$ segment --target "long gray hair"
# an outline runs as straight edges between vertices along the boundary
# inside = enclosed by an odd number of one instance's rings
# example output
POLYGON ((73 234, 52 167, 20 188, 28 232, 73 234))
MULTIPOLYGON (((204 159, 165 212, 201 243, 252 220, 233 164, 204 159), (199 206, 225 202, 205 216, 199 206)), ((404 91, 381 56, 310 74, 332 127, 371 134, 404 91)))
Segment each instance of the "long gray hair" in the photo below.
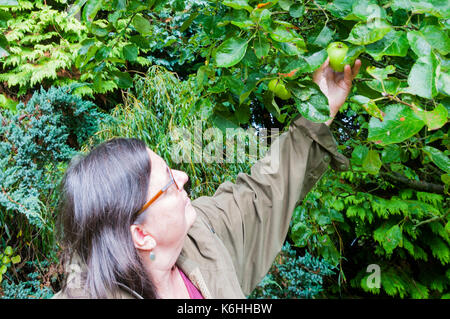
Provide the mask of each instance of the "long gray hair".
MULTIPOLYGON (((84 292, 91 298, 117 297, 121 287, 126 286, 145 298, 157 298, 155 287, 145 270, 133 243, 130 230, 136 214, 146 201, 151 167, 150 160, 145 143, 136 139, 116 138, 100 144, 85 156, 79 155, 73 158, 66 171, 61 183, 61 193, 59 211, 60 242, 63 248, 65 263, 76 254, 87 268, 83 276, 84 292)), ((63 282, 63 290, 67 283, 63 282)))

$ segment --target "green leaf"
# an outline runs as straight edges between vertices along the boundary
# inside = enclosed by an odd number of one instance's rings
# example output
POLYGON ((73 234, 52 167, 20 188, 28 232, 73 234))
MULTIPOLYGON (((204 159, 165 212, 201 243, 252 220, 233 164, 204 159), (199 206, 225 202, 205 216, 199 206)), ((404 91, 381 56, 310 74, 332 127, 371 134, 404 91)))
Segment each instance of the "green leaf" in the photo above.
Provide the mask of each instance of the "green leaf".
POLYGON ((247 39, 232 37, 223 42, 213 53, 213 57, 215 58, 215 62, 218 67, 230 67, 238 63, 242 60, 245 55, 247 48, 248 44, 247 39))
POLYGON ((21 258, 20 255, 17 255, 11 258, 11 262, 14 264, 17 264, 21 262, 21 258))
POLYGON ((293 0, 280 0, 278 3, 280 7, 284 10, 288 11, 290 7, 294 2, 293 0))
POLYGON ((332 41, 335 31, 333 30, 332 30, 325 25, 317 36, 312 43, 316 45, 321 47, 326 48, 328 44, 332 41))
POLYGON ((383 120, 383 113, 378 107, 374 101, 364 96, 359 95, 356 95, 352 96, 351 101, 353 101, 359 104, 365 109, 367 113, 376 118, 383 120))
POLYGON ((6 265, 2 265, 0 268, 0 275, 2 275, 6 273, 7 269, 6 265))
POLYGON ((390 77, 390 78, 383 80, 384 81, 374 80, 365 82, 367 86, 376 91, 383 93, 387 93, 396 96, 399 94, 406 85, 406 83, 402 82, 398 79, 394 77, 390 77))
POLYGON ((366 158, 369 151, 369 150, 366 146, 362 145, 357 145, 354 149, 351 156, 351 162, 352 164, 361 166, 363 162, 364 159, 366 158))
POLYGON ((140 14, 139 14, 135 16, 132 21, 132 24, 137 31, 142 35, 144 36, 149 35, 152 33, 152 30, 150 22, 140 14))
POLYGON ((346 41, 358 45, 366 45, 380 40, 388 33, 392 30, 392 26, 384 20, 376 18, 376 19, 371 20, 366 23, 362 22, 357 23, 352 29, 346 41))
POLYGON ((394 144, 390 145, 387 145, 382 151, 382 155, 381 153, 383 163, 387 164, 401 161, 401 149, 398 145, 394 144))
POLYGON ((277 28, 270 33, 271 38, 278 42, 290 42, 294 40, 296 38, 295 37, 291 31, 287 28, 283 26, 278 26, 277 28))
POLYGON ((238 10, 243 9, 248 10, 246 11, 250 12, 254 9, 249 5, 247 0, 223 0, 222 3, 224 5, 238 10))
POLYGON ((270 43, 267 39, 263 34, 259 33, 257 37, 255 37, 253 42, 253 46, 255 53, 256 56, 260 59, 261 59, 267 56, 269 52, 270 48, 270 43))
POLYGON ((295 101, 295 104, 299 112, 306 118, 311 121, 316 122, 326 122, 330 117, 330 113, 329 109, 328 100, 317 85, 317 84, 312 81, 305 80, 300 82, 289 82, 287 87, 291 92, 295 101))
POLYGON ((308 239, 312 236, 312 232, 311 228, 306 225, 306 224, 302 222, 298 222, 293 225, 291 229, 291 237, 294 242, 294 245, 298 247, 305 247, 308 243, 308 239))
POLYGON ((422 148, 423 152, 428 155, 434 164, 442 170, 446 172, 446 173, 450 173, 450 161, 449 157, 444 154, 444 153, 437 149, 429 146, 426 146, 422 148))
POLYGON ((376 42, 370 44, 366 46, 366 52, 370 54, 377 61, 381 60, 383 56, 399 56, 403 57, 406 56, 409 46, 407 35, 404 31, 396 31, 392 30, 385 35, 382 39, 376 42))
POLYGON ((192 23, 199 14, 199 12, 192 12, 188 19, 184 21, 179 30, 180 32, 184 32, 192 23))
POLYGON ((96 52, 95 56, 95 60, 98 61, 102 61, 109 57, 110 54, 112 50, 112 48, 107 46, 103 46, 96 52))
POLYGON ((68 11, 68 15, 69 17, 74 15, 79 12, 82 7, 88 0, 77 0, 70 8, 68 11))
POLYGON ((337 0, 330 2, 327 4, 327 8, 335 17, 340 18, 342 19, 346 17, 351 13, 354 1, 350 0, 337 0))
POLYGON ((373 66, 369 66, 366 70, 371 76, 380 81, 382 81, 388 78, 388 75, 393 73, 395 72, 395 68, 393 65, 389 65, 384 68, 377 68, 373 66))
POLYGON ((138 55, 138 51, 139 51, 136 45, 132 44, 129 44, 123 47, 123 55, 126 60, 130 61, 134 61, 136 60, 138 55))
POLYGON ((404 91, 421 97, 430 99, 437 95, 436 80, 436 75, 437 61, 433 54, 429 54, 431 55, 421 56, 412 67, 408 77, 408 83, 409 87, 404 91))
POLYGON ((108 30, 107 30, 101 26, 96 23, 92 23, 90 26, 90 29, 92 33, 96 36, 100 38, 105 37, 107 34, 108 36, 108 30))
POLYGON ((431 50, 435 49, 439 52, 444 55, 448 54, 450 51, 450 39, 448 35, 445 31, 438 27, 433 25, 428 25, 424 27, 417 31, 409 31, 407 35, 408 40, 412 50, 419 56, 427 55, 431 54, 431 50))
POLYGON ((386 145, 395 143, 399 143, 407 139, 417 133, 425 124, 422 119, 418 117, 410 107, 402 104, 396 104, 390 105, 384 110, 384 120, 382 121, 376 118, 371 117, 369 124, 369 130, 368 141, 374 141, 382 145, 386 145))
POLYGON ((359 0, 353 2, 353 4, 351 13, 344 18, 346 20, 354 20, 359 21, 357 20, 366 21, 375 18, 379 18, 386 19, 386 10, 378 5, 376 0, 359 0))
POLYGON ((13 250, 11 246, 7 246, 4 251, 4 254, 7 256, 11 256, 13 254, 13 250))
POLYGON ((84 21, 92 21, 94 20, 97 13, 103 5, 103 1, 101 0, 88 0, 86 4, 84 6, 82 14, 82 17, 84 21))
POLYGON ((299 18, 299 17, 303 16, 303 15, 305 11, 305 6, 301 3, 296 3, 292 5, 291 5, 289 9, 289 13, 291 17, 295 18, 299 18))
POLYGON ((446 108, 441 104, 439 104, 434 110, 430 111, 424 111, 420 109, 416 109, 415 112, 425 123, 427 126, 429 131, 434 130, 440 128, 447 123, 448 113, 446 108))
POLYGON ((417 13, 428 13, 439 18, 446 18, 446 19, 450 18, 450 3, 446 0, 393 0, 392 7, 394 10, 403 9, 417 13))
POLYGON ((119 87, 125 89, 130 87, 133 85, 133 81, 129 73, 126 72, 114 71, 110 73, 113 75, 113 79, 117 84, 119 87))
POLYGON ((366 156, 363 160, 362 164, 362 168, 369 173, 373 175, 374 175, 378 174, 380 167, 381 169, 382 164, 381 160, 380 160, 378 152, 375 150, 369 150, 366 156))

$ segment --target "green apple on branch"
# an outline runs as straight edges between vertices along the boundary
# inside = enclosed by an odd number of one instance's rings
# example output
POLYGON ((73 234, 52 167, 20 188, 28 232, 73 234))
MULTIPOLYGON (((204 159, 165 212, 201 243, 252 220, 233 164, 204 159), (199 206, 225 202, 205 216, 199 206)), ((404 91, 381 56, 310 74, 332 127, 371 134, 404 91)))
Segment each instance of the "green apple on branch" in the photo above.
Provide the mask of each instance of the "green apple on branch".
POLYGON ((287 90, 281 79, 273 79, 269 82, 268 86, 269 90, 273 92, 276 96, 284 100, 288 100, 292 96, 291 92, 287 90))
POLYGON ((348 51, 348 47, 345 43, 341 42, 333 42, 328 45, 327 50, 328 55, 330 59, 330 65, 332 69, 338 72, 343 72, 345 64, 343 64, 343 62, 345 58, 348 51))

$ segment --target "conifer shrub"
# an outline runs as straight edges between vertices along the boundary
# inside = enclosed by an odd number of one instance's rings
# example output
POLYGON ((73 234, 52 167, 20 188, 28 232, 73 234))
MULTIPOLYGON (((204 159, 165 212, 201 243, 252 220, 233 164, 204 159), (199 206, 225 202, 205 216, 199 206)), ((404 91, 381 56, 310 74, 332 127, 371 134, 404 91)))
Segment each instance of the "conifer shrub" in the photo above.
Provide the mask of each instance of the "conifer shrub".
POLYGON ((75 85, 57 88, 52 88, 35 92, 27 104, 19 103, 15 112, 8 109, 1 110, 0 119, 0 253, 8 246, 11 251, 6 255, 15 257, 16 263, 8 257, 2 260, 2 276, 6 274, 13 266, 16 274, 29 260, 54 260, 57 250, 53 235, 56 205, 58 193, 57 186, 68 162, 86 140, 97 130, 98 124, 104 117, 93 103, 71 94, 76 87, 75 85))

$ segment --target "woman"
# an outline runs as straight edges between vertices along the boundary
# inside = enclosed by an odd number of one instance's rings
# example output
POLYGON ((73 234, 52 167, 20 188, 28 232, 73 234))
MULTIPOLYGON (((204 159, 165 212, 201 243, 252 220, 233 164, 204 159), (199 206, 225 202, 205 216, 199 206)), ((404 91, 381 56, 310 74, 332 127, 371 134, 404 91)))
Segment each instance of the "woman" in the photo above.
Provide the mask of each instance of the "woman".
MULTIPOLYGON (((300 117, 294 121, 290 128, 275 141, 269 153, 277 152, 280 161, 277 169, 268 175, 266 168, 270 165, 270 154, 260 160, 252 167, 250 175, 239 173, 235 183, 224 182, 212 197, 201 197, 191 202, 183 188, 189 177, 183 172, 170 169, 162 158, 146 147, 144 143, 135 139, 114 139, 99 145, 86 156, 74 158, 63 179, 60 218, 63 236, 62 243, 68 258, 67 276, 63 290, 54 296, 58 298, 243 298, 250 293, 266 274, 281 248, 287 233, 293 210, 323 174, 329 165, 338 170, 346 169, 349 161, 337 151, 336 145, 328 127, 333 119, 324 124, 312 123, 300 117)), ((347 98, 353 80, 362 64, 358 59, 353 68, 347 65, 342 73, 336 73, 329 66, 328 59, 314 74, 314 80, 328 98, 332 119, 347 98)))

